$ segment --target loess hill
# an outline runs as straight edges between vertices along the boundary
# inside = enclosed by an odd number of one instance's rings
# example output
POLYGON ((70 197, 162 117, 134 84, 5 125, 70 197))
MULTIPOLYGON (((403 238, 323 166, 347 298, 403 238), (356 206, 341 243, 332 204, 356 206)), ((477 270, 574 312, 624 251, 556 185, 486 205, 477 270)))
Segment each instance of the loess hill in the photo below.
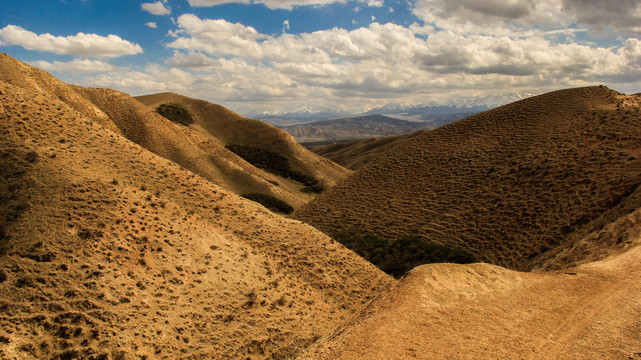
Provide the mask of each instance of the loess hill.
POLYGON ((185 159, 181 165, 166 159, 181 158, 191 149, 202 150, 202 137, 156 116, 142 117, 153 112, 144 105, 133 106, 124 94, 109 90, 85 89, 66 85, 45 73, 4 55, 0 56, 0 358, 15 359, 203 359, 287 359, 353 316, 361 307, 392 284, 392 279, 364 260, 308 225, 274 214, 186 168, 201 169, 197 159, 185 159), (95 97, 105 97, 98 107, 95 97), (178 141, 192 139, 185 145, 178 141))
POLYGON ((189 126, 170 121, 152 109, 124 93, 109 89, 87 88, 65 84, 44 71, 24 64, 4 54, 0 54, 0 80, 29 90, 45 92, 60 99, 84 116, 144 147, 152 152, 176 163, 214 183, 238 194, 259 193, 274 197, 296 208, 313 198, 313 194, 301 190, 307 186, 285 175, 267 171, 251 164, 224 146, 231 144, 244 145, 249 144, 280 156, 291 171, 318 182, 318 186, 325 188, 330 187, 348 175, 350 171, 307 151, 283 131, 255 120, 247 119, 221 106, 172 94, 161 94, 143 98, 148 100, 165 98, 187 104, 195 123, 189 126))
POLYGON ((556 91, 503 106, 421 134, 401 144, 366 165, 338 186, 296 211, 295 216, 328 233, 368 233, 383 236, 391 240, 407 235, 417 235, 427 240, 465 250, 482 260, 514 269, 556 268, 602 258, 622 244, 615 242, 597 245, 584 238, 615 219, 632 211, 641 204, 641 147, 641 96, 621 94, 602 86, 556 91))

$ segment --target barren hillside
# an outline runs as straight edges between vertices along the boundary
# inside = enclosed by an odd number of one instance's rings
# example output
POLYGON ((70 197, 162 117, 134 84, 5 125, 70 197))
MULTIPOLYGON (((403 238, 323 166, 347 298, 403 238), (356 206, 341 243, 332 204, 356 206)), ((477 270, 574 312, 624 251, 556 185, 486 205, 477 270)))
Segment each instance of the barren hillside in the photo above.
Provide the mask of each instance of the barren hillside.
MULTIPOLYGON (((452 264, 423 265, 414 269, 387 294, 378 299, 354 319, 331 335, 322 339, 306 352, 300 359, 330 359, 334 360, 361 359, 633 359, 641 359, 641 265, 641 247, 637 247, 623 254, 563 272, 537 273, 522 273, 487 264, 458 265, 452 264)), ((632 220, 637 234, 633 240, 638 246, 641 215, 638 210, 632 220)))
POLYGON ((516 269, 530 269, 537 266, 556 267, 602 258, 607 251, 603 248, 578 245, 586 234, 641 205, 638 187, 641 182, 641 112, 639 95, 626 96, 604 87, 588 87, 558 91, 523 100, 479 114, 422 134, 398 146, 359 170, 339 186, 324 194, 298 211, 295 216, 328 233, 347 232, 378 234, 392 240, 405 235, 418 235, 427 240, 463 249, 488 262, 516 269))
MULTIPOLYGON (((390 287, 391 278, 308 225, 278 216, 125 138, 151 132, 153 136, 141 136, 141 144, 169 152, 163 138, 181 134, 187 138, 195 136, 176 127, 170 135, 135 116, 151 109, 118 106, 127 96, 113 91, 73 89, 55 82, 32 68, 11 62, 3 55, 0 84, 0 349, 1 359, 114 359, 239 358, 246 359, 287 358, 347 320, 373 297, 390 287), (93 108, 91 94, 111 100, 93 108), (122 119, 131 116, 130 128, 114 119, 122 119), (8 72, 26 74, 6 80, 8 72), (100 116, 87 116, 87 108, 100 116), (35 75, 48 81, 34 81, 35 75)), ((175 153, 163 154, 170 158, 187 148, 176 145, 175 153)), ((189 146, 200 148, 197 140, 189 146)))
MULTIPOLYGON (((260 121, 243 117, 221 106, 206 101, 195 99, 172 93, 162 93, 158 94, 136 97, 136 99, 153 109, 165 104, 176 104, 185 109, 193 117, 193 123, 188 126, 202 135, 213 143, 222 147, 231 145, 265 149, 282 156, 288 160, 292 171, 317 180, 319 185, 325 188, 331 187, 344 178, 351 172, 322 157, 313 154, 300 145, 286 132, 260 121)), ((278 182, 291 192, 306 199, 310 198, 300 193, 300 189, 304 186, 297 182, 278 176, 278 182)))
POLYGON ((239 194, 260 193, 274 197, 296 208, 313 197, 313 193, 300 191, 307 186, 294 180, 258 168, 225 148, 226 141, 232 141, 250 143, 251 139, 257 140, 255 146, 263 147, 285 157, 294 171, 316 181, 324 188, 328 188, 347 175, 349 171, 300 147, 291 137, 282 131, 254 120, 245 119, 222 107, 202 101, 190 100, 201 105, 197 109, 207 112, 207 116, 197 113, 195 117, 202 126, 190 128, 170 121, 128 95, 114 90, 86 88, 65 84, 47 73, 11 58, 4 54, 0 54, 0 80, 33 91, 43 92, 60 99, 83 115, 124 136, 151 151, 184 167, 220 186, 239 194), (203 130, 208 128, 217 127, 225 130, 229 135, 215 137, 203 130))

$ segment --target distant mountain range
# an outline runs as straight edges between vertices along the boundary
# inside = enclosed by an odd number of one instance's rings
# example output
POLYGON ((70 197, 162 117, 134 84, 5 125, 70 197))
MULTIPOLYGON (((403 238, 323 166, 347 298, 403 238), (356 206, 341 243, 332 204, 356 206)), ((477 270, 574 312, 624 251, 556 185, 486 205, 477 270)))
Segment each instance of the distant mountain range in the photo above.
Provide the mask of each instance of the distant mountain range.
POLYGON ((247 117, 257 119, 266 122, 275 126, 285 126, 316 121, 319 120, 351 115, 350 113, 321 106, 311 105, 305 105, 291 111, 273 111, 255 112, 246 114, 247 117))
POLYGON ((532 96, 528 93, 505 93, 488 96, 472 98, 462 98, 446 104, 426 104, 390 103, 380 107, 373 108, 361 114, 349 114, 342 111, 314 105, 305 105, 293 111, 251 113, 246 116, 263 121, 280 128, 292 134, 297 141, 303 143, 328 143, 334 141, 339 141, 372 138, 381 138, 389 136, 406 134, 417 130, 432 129, 496 107, 532 96))
POLYGON ((332 109, 328 107, 308 104, 293 110, 254 112, 245 114, 245 116, 263 121, 278 127, 288 126, 324 120, 349 117, 353 117, 357 115, 384 115, 395 118, 412 121, 432 121, 436 118, 450 117, 459 114, 465 114, 445 123, 457 120, 463 117, 533 96, 535 94, 520 92, 518 93, 503 93, 480 97, 462 98, 443 103, 390 103, 364 111, 360 114, 350 113, 340 110, 332 109))
POLYGON ((424 129, 430 129, 437 126, 428 122, 418 122, 402 120, 382 115, 360 115, 335 119, 324 120, 308 123, 280 127, 289 133, 300 143, 325 143, 335 141, 339 141, 370 138, 380 138, 392 135, 400 135, 409 133, 424 129))

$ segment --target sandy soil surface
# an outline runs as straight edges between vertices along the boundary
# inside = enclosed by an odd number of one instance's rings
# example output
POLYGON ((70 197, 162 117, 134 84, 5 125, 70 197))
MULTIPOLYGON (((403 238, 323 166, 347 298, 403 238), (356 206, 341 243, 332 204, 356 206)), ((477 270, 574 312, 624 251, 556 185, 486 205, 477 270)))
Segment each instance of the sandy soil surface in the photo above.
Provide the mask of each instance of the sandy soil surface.
POLYGON ((487 264, 461 265, 446 264, 424 265, 413 270, 387 295, 378 300, 348 325, 313 346, 301 359, 641 359, 641 246, 598 262, 580 266, 566 272, 522 273, 487 264))

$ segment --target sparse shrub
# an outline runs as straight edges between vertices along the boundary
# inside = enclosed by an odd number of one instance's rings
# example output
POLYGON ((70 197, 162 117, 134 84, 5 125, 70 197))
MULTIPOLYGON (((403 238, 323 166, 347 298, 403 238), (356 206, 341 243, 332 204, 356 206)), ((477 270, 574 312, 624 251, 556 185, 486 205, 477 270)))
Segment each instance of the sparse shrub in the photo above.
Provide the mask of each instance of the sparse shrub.
POLYGON ((25 160, 30 163, 33 163, 37 161, 39 157, 38 153, 34 151, 31 151, 27 153, 25 157, 25 160))
POLYGON ((323 192, 325 188, 319 185, 314 185, 316 186, 308 186, 301 189, 301 192, 306 193, 314 193, 319 194, 323 192))
POLYGON ((431 242, 416 236, 406 236, 393 241, 377 236, 368 234, 362 235, 351 233, 340 233, 332 237, 378 267, 385 272, 397 278, 403 276, 406 272, 419 265, 430 263, 441 263, 446 262, 463 264, 477 262, 476 257, 462 250, 431 242))
POLYGON ((295 180, 300 182, 307 187, 313 186, 317 184, 318 180, 291 169, 290 164, 288 159, 281 155, 272 151, 266 149, 247 146, 234 144, 229 144, 224 147, 233 152, 256 167, 260 168, 277 175, 295 180))
POLYGON ((263 194, 259 193, 250 193, 242 195, 242 196, 248 199, 259 203, 267 208, 272 211, 288 214, 292 213, 294 209, 292 206, 281 200, 270 195, 263 194))
POLYGON ((250 293, 247 294, 247 301, 245 304, 246 307, 253 307, 256 303, 258 299, 258 295, 256 294, 255 290, 251 290, 250 293))
POLYGON ((175 103, 165 103, 167 104, 162 104, 156 108, 156 112, 171 121, 182 125, 187 126, 195 122, 190 114, 182 105, 175 103))

